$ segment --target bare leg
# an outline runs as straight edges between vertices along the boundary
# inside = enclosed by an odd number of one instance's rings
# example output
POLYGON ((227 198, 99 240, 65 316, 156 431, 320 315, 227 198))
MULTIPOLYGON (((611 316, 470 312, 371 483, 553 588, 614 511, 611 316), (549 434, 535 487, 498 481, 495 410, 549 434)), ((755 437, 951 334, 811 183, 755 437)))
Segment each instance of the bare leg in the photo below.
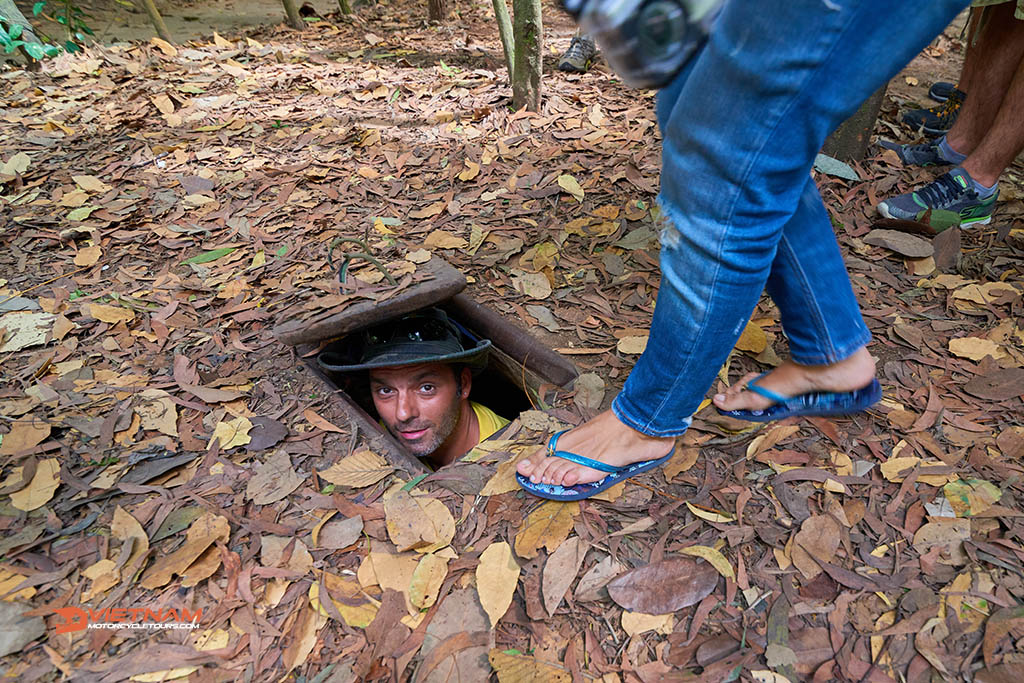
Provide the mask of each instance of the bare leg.
MULTIPOLYGON (((1013 17, 1015 2, 987 7, 978 29, 976 43, 969 46, 962 74, 960 87, 968 94, 954 125, 946 136, 947 143, 958 152, 969 155, 979 146, 995 124, 997 113, 1008 104, 1005 100, 1024 53, 1024 22, 1013 17)), ((977 181, 989 185, 996 181, 987 182, 968 171, 977 181)), ((1007 118, 1012 118, 1014 111, 1007 111, 1007 118)), ((1019 121, 1021 110, 1015 112, 1019 121)))
POLYGON ((989 186, 995 184, 1003 170, 1009 166, 1024 147, 1024 121, 1021 113, 1024 109, 1024 21, 1012 20, 1020 28, 1016 33, 1016 44, 1006 46, 1007 51, 1014 51, 1017 61, 1015 74, 990 127, 978 145, 963 163, 962 166, 976 182, 989 186))

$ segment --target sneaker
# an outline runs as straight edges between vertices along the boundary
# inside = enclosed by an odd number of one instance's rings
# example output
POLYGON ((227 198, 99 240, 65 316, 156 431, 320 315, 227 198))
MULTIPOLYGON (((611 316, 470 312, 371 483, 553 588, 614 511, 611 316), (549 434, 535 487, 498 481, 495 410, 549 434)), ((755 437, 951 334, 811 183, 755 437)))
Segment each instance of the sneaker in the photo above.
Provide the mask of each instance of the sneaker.
POLYGON ((986 197, 980 197, 974 188, 973 180, 962 168, 956 167, 917 191, 904 194, 882 202, 878 206, 878 211, 883 217, 893 219, 916 220, 925 212, 931 210, 943 210, 959 213, 961 226, 989 223, 998 197, 998 189, 986 197))
POLYGON ((933 100, 937 102, 945 102, 953 91, 957 89, 955 84, 948 82, 940 82, 942 81, 933 83, 928 92, 928 96, 933 100))
POLYGON ((558 70, 575 73, 585 73, 588 69, 597 52, 594 40, 584 35, 573 37, 569 47, 561 57, 557 66, 558 70))
POLYGON ((928 136, 939 136, 948 132, 955 122, 961 106, 966 95, 962 91, 954 89, 950 94, 948 99, 943 103, 927 109, 916 109, 906 112, 903 117, 903 121, 914 129, 923 131, 928 136))
POLYGON ((904 165, 911 166, 931 166, 948 165, 951 163, 942 157, 938 143, 934 142, 913 145, 896 143, 881 139, 878 144, 883 148, 895 151, 904 165))

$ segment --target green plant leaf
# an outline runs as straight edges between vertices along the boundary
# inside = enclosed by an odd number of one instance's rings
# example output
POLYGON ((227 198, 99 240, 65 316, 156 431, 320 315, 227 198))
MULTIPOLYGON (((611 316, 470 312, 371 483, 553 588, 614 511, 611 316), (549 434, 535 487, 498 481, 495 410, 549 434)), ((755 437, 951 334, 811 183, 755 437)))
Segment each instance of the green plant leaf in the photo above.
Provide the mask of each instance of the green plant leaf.
POLYGON ((12 39, 18 39, 22 35, 24 28, 21 24, 13 24, 10 28, 8 36, 12 39))
POLYGON ((46 0, 41 0, 33 5, 32 12, 34 16, 38 16, 46 6, 47 2, 46 0))
POLYGON ((231 253, 237 249, 234 247, 226 247, 209 251, 203 253, 185 260, 180 263, 184 264, 201 264, 211 262, 221 258, 231 253))

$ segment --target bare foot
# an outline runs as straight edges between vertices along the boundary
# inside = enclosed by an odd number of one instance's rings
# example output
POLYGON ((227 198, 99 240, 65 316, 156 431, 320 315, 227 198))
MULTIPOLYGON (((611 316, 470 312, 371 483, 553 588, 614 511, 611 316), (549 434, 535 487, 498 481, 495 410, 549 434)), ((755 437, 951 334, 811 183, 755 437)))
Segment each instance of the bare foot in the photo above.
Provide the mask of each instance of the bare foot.
MULTIPOLYGON (((805 366, 787 360, 759 381, 757 385, 785 397, 793 397, 812 392, 838 392, 853 391, 867 386, 875 376, 875 363, 865 346, 849 357, 832 365, 805 366)), ((758 373, 750 373, 723 393, 716 394, 712 400, 720 410, 761 410, 773 405, 773 401, 754 392, 745 390, 747 382, 757 377, 758 373)))
MULTIPOLYGON (((676 440, 672 437, 661 438, 647 436, 625 425, 617 419, 611 411, 605 411, 589 421, 565 433, 557 442, 558 450, 569 451, 617 467, 621 467, 637 462, 660 458, 671 451, 676 440)), ((546 448, 517 464, 517 471, 532 482, 568 486, 599 481, 608 473, 579 465, 558 457, 548 457, 546 448)))

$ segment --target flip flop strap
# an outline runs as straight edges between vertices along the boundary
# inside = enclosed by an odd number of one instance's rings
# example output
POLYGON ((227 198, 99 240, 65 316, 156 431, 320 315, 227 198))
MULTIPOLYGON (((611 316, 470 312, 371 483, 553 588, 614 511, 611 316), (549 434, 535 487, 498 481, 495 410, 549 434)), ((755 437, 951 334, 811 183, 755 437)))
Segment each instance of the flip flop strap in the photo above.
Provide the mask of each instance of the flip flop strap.
POLYGON ((756 382, 766 376, 769 373, 764 373, 746 384, 746 388, 763 397, 778 403, 787 403, 791 398, 782 396, 779 394, 766 388, 757 385, 756 382))
POLYGON ((564 430, 553 435, 549 440, 547 447, 547 456, 552 457, 556 457, 570 461, 580 465, 611 474, 619 472, 622 468, 617 467, 567 451, 557 450, 557 441, 568 430, 564 430))

